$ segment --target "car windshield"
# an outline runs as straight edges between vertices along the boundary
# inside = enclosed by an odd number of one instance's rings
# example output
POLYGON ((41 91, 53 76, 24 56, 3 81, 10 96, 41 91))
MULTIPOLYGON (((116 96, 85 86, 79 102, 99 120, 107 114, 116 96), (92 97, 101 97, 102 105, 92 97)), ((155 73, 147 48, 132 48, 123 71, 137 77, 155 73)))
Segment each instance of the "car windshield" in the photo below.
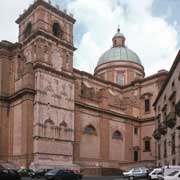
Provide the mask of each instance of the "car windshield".
POLYGON ((44 172, 46 170, 42 169, 40 169, 36 172, 44 172))
POLYGON ((180 171, 175 171, 171 173, 167 176, 174 176, 180 171))
POLYGON ((18 174, 16 170, 10 169, 9 168, 9 172, 14 175, 17 175, 18 174))
POLYGON ((133 169, 129 169, 124 172, 128 173, 131 172, 133 169))
POLYGON ((151 173, 156 174, 162 173, 161 172, 161 170, 155 170, 155 171, 151 173))
POLYGON ((47 174, 54 174, 58 173, 59 169, 55 169, 48 171, 47 174))

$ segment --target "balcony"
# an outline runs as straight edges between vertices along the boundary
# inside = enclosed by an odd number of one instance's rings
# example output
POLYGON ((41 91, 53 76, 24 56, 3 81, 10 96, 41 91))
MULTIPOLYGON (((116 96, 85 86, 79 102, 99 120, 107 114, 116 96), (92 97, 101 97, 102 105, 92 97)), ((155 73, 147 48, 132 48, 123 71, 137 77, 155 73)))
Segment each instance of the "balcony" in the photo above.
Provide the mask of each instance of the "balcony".
POLYGON ((164 122, 160 124, 158 128, 161 135, 165 135, 167 132, 167 127, 165 122, 164 122))
POLYGON ((155 129, 153 133, 153 136, 156 140, 160 140, 161 136, 159 129, 155 129))
POLYGON ((173 128, 176 124, 176 116, 175 112, 170 112, 167 116, 165 122, 166 120, 166 123, 169 128, 173 128))

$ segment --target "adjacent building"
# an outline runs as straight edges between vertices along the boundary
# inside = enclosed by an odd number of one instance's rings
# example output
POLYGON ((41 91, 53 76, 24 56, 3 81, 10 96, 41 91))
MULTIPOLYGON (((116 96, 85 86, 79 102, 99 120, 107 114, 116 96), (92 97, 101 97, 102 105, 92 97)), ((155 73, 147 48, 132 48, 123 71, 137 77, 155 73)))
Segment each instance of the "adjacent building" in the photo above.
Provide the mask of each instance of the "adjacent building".
MULTIPOLYGON (((151 76, 145 77, 144 68, 140 59, 137 54, 126 46, 125 41, 126 39, 119 29, 112 39, 112 47, 103 54, 100 58, 95 69, 94 75, 73 68, 73 54, 76 49, 73 44, 73 26, 76 20, 71 16, 48 3, 42 0, 36 0, 16 21, 19 26, 19 40, 16 44, 6 41, 0 41, 0 159, 0 163, 11 165, 17 168, 24 166, 27 167, 44 168, 61 167, 78 167, 91 170, 101 168, 112 168, 116 169, 134 166, 155 166, 155 141, 152 135, 155 128, 155 113, 152 105, 156 98, 167 75, 167 71, 162 70, 151 76)), ((167 102, 171 101, 177 104, 179 81, 173 76, 170 85, 177 93, 165 93, 167 102)), ((166 107, 159 105, 159 101, 156 103, 160 111, 166 107)), ((162 96, 164 101, 164 95, 158 95, 158 101, 162 96)))
POLYGON ((176 165, 180 164, 180 52, 179 52, 168 74, 167 78, 160 91, 156 99, 154 104, 156 113, 156 128, 153 135, 156 140, 157 164, 159 166, 171 164, 172 165, 176 165))

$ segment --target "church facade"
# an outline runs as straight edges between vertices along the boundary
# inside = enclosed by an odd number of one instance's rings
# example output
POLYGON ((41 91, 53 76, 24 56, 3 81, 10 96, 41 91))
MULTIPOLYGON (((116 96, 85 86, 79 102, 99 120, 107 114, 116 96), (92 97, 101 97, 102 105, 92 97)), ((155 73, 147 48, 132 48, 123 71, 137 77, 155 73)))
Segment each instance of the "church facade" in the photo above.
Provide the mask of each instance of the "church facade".
POLYGON ((73 68, 73 54, 76 49, 73 45, 73 26, 76 20, 71 16, 48 3, 42 0, 36 0, 16 21, 19 25, 19 40, 16 44, 6 41, 0 41, 0 153, 0 164, 7 163, 11 164, 15 167, 23 167, 48 168, 52 167, 109 168, 125 168, 133 166, 142 165, 152 166, 155 164, 156 154, 155 141, 152 135, 155 128, 155 113, 152 105, 167 75, 167 71, 162 70, 151 76, 145 77, 144 69, 139 58, 136 53, 125 46, 125 36, 121 33, 119 29, 112 39, 112 48, 107 51, 101 56, 95 69, 94 75, 73 68))

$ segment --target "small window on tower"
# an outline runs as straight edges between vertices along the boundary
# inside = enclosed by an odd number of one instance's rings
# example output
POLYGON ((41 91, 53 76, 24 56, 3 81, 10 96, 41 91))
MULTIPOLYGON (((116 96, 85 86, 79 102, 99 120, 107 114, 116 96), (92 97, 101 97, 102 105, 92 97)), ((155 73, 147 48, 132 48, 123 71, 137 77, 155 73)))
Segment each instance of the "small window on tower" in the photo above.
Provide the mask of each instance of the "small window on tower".
POLYGON ((150 100, 149 99, 145 99, 145 103, 144 101, 145 105, 145 112, 149 112, 150 110, 150 100))
POLYGON ((53 27, 53 34, 54 36, 62 38, 62 31, 59 24, 58 23, 54 23, 52 29, 53 27))
POLYGON ((31 34, 32 30, 32 24, 29 22, 26 27, 26 28, 24 32, 24 38, 26 38, 31 34))

